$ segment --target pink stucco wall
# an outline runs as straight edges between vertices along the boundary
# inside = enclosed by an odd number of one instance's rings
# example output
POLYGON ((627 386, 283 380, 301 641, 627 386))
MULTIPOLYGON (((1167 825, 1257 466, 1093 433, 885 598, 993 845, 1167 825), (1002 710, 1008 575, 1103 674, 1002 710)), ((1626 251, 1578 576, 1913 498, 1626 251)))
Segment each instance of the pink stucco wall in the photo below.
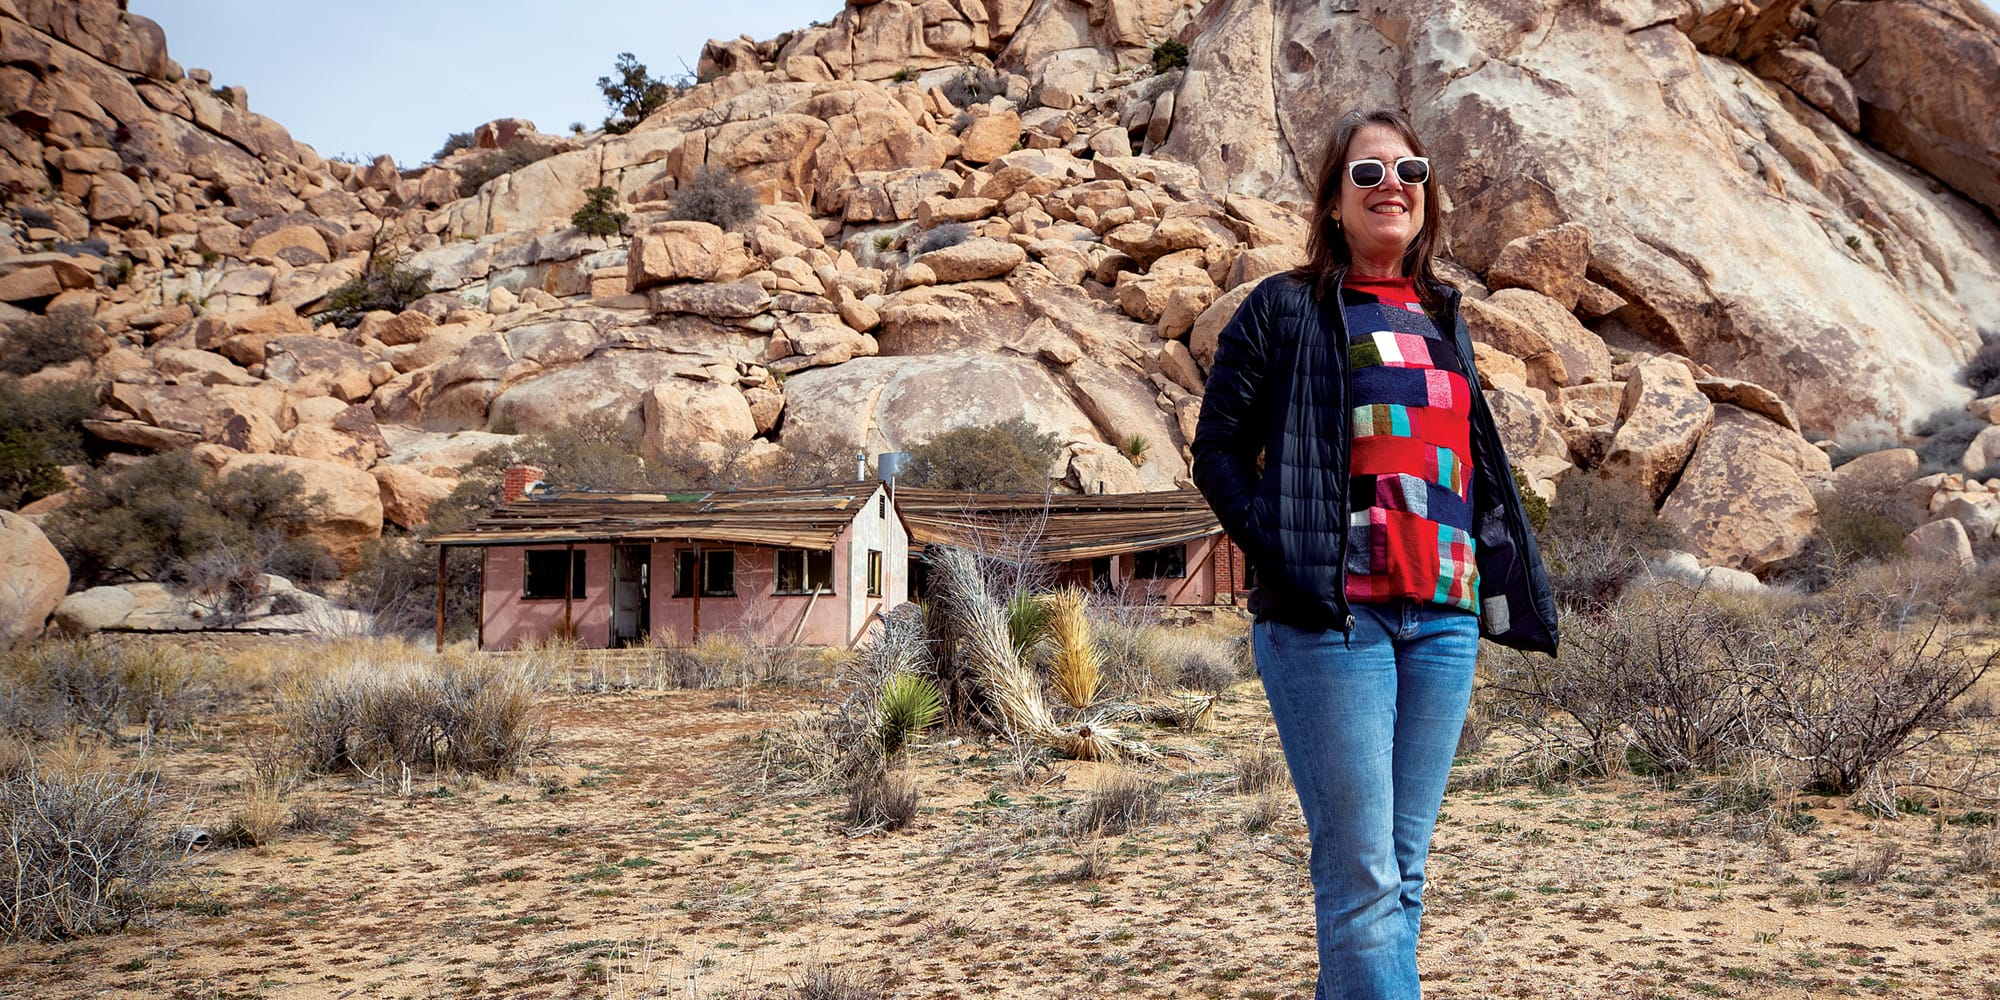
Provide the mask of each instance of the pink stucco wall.
MULTIPOLYGON (((485 567, 483 649, 507 649, 549 637, 556 632, 564 611, 563 599, 527 599, 522 596, 526 563, 524 547, 509 546, 485 549, 485 567)), ((578 544, 575 549, 585 555, 585 593, 572 600, 572 615, 579 642, 588 647, 608 646, 610 627, 611 546, 602 544, 578 544)), ((537 550, 564 551, 564 546, 532 546, 537 550)))

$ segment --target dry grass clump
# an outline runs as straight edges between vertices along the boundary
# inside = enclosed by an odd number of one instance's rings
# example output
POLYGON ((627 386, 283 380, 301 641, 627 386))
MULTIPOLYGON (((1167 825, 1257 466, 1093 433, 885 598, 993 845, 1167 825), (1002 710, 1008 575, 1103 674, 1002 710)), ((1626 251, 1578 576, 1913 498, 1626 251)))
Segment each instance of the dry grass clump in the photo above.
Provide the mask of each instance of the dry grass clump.
POLYGON ((517 655, 531 651, 559 659, 571 675, 571 682, 578 690, 599 691, 643 689, 660 690, 745 688, 760 685, 803 687, 821 684, 844 654, 840 651, 764 642, 736 633, 710 633, 691 645, 653 644, 641 650, 585 650, 572 640, 555 639, 517 651, 517 655))
POLYGON ((1083 833, 1119 834, 1168 818, 1172 815, 1162 785, 1122 770, 1102 784, 1079 808, 1073 819, 1073 829, 1083 833))
POLYGON ((101 638, 56 640, 21 646, 0 652, 0 727, 49 740, 76 726, 114 737, 124 725, 142 726, 150 735, 185 729, 220 696, 223 682, 219 661, 168 644, 120 642, 101 638))
POLYGON ((850 826, 859 830, 897 830, 906 827, 916 816, 919 796, 913 782, 905 775, 884 769, 869 768, 856 775, 850 784, 847 807, 844 818, 850 826))
POLYGON ((122 927, 146 911, 149 894, 176 870, 178 860, 163 822, 163 804, 154 775, 113 771, 82 753, 49 747, 36 753, 15 745, 0 755, 0 935, 8 939, 57 940, 122 927))
POLYGON ((400 765, 414 770, 459 771, 492 776, 510 772, 547 752, 551 736, 535 700, 546 688, 546 665, 516 658, 491 658, 455 652, 431 659, 411 657, 363 658, 293 682, 281 699, 280 719, 287 743, 285 756, 309 773, 333 773, 351 768, 371 773, 375 768, 400 765))
POLYGON ((1289 783, 1289 772, 1282 754, 1273 752, 1266 744, 1261 742, 1250 751, 1235 758, 1233 763, 1234 785, 1236 791, 1247 794, 1258 793, 1284 786, 1289 783))
POLYGON ((1178 690, 1218 693, 1239 680, 1241 656, 1230 642, 1193 629, 1168 627, 1136 617, 1127 609, 1101 609, 1092 625, 1104 663, 1109 688, 1128 700, 1147 700, 1178 690))
POLYGON ((817 964, 808 969, 788 991, 779 995, 786 1000, 879 1000, 885 995, 881 990, 870 986, 851 973, 827 964, 817 964))

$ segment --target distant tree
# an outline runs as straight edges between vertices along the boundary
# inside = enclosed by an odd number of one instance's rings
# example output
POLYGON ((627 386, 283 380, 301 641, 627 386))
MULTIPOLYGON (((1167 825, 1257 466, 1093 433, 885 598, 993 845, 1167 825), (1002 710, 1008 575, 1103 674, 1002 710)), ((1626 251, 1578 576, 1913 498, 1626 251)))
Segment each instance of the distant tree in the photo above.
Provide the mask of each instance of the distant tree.
POLYGON ((474 148, 475 138, 473 132, 458 132, 449 135, 432 159, 438 161, 444 160, 455 152, 474 148))
POLYGON ((628 214, 612 209, 618 192, 610 186, 596 186, 585 190, 586 204, 574 213, 570 220, 573 226, 587 235, 606 237, 617 235, 629 218, 628 214))
POLYGON ((625 134, 673 97, 675 92, 673 86, 663 80, 649 76, 646 65, 637 61, 632 52, 618 53, 613 75, 600 77, 597 84, 615 116, 605 118, 604 127, 608 133, 625 134))
POLYGON ((1060 446, 1060 438, 1041 431, 1025 419, 1015 418, 1001 423, 950 430, 912 448, 909 467, 902 482, 920 488, 992 492, 1044 492, 1049 485, 1048 469, 1056 459, 1060 446))

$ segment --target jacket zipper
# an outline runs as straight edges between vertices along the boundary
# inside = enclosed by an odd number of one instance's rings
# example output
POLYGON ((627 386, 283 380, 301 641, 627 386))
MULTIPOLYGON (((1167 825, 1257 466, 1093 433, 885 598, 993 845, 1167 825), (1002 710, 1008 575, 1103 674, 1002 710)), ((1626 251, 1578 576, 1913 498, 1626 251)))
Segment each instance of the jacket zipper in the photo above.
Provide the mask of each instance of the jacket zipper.
POLYGON ((1336 280, 1332 309, 1335 320, 1334 362, 1341 375, 1338 419, 1343 443, 1337 454, 1340 507, 1337 523, 1336 603, 1342 618, 1343 646, 1350 646, 1356 623, 1345 589, 1352 506, 1351 487, 1351 450, 1353 445, 1350 353, 1345 322, 1343 294, 1345 271, 1336 280))

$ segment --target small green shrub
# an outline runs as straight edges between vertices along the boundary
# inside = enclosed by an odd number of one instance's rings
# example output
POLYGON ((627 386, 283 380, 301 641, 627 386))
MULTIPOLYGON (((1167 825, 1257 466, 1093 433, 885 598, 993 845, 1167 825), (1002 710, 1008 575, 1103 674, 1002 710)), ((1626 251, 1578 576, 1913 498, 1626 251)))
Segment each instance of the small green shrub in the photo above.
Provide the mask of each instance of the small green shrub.
POLYGON ((618 191, 610 186, 595 186, 585 190, 586 203, 571 216, 571 224, 586 235, 608 237, 617 235, 629 219, 629 214, 613 210, 618 191))
MULTIPOLYGON (((1964 471, 1960 464, 1967 448, 1978 434, 1992 424, 1960 407, 1948 406, 1931 413, 1913 429, 1916 434, 1924 436, 1924 441, 1916 447, 1923 474, 1964 471)), ((1988 478, 2000 471, 1990 467, 1975 474, 1980 478, 1988 478)))
POLYGON ((360 274, 334 289, 327 297, 327 305, 317 318, 341 328, 349 328, 358 323, 369 311, 382 310, 399 313, 431 291, 429 269, 407 268, 391 254, 382 253, 373 256, 360 274))
POLYGON ((1175 39, 1167 39, 1157 44, 1152 51, 1151 60, 1155 75, 1187 67, 1189 52, 1185 44, 1175 39))
POLYGON ((94 387, 84 382, 59 383, 24 388, 14 381, 0 382, 0 508, 11 509, 69 488, 60 467, 86 461, 81 421, 90 416, 96 407, 94 387))
POLYGON ((1983 397, 2000 393, 2000 333, 1982 333, 1980 346, 1966 364, 1962 372, 1963 382, 1974 390, 1976 395, 1983 397))
POLYGON ((15 375, 27 375, 49 367, 88 357, 93 343, 103 338, 102 328, 82 309, 67 308, 44 316, 31 316, 8 325, 0 339, 0 372, 15 375))
POLYGON ((435 162, 444 160, 456 152, 475 148, 475 137, 473 132, 460 132, 450 134, 432 158, 435 162))
POLYGON ((614 114, 604 120, 604 129, 611 134, 625 134, 676 95, 678 88, 664 80, 649 76, 647 66, 637 61, 634 53, 622 52, 617 55, 613 75, 598 78, 597 85, 614 114))
POLYGON ((516 143, 504 149, 493 150, 473 158, 458 169, 458 193, 461 198, 474 197, 486 183, 500 176, 508 174, 553 155, 554 148, 524 143, 516 143))
POLYGON ((916 236, 910 245, 912 254, 916 256, 962 244, 971 237, 972 231, 969 226, 961 223, 947 223, 926 231, 916 236))
POLYGON ((898 671, 885 681, 878 696, 877 711, 877 729, 885 755, 892 758, 904 748, 910 739, 936 723, 942 711, 941 695, 935 681, 910 671, 898 671))
POLYGON ((1515 467, 1511 470, 1515 485, 1522 499, 1525 513, 1532 529, 1538 536, 1548 530, 1550 511, 1550 504, 1533 490, 1526 476, 1519 468, 1515 467))
POLYGON ((733 230, 755 219, 761 207, 755 191, 727 170, 704 168, 672 195, 667 214, 668 219, 709 222, 726 230, 733 230))
POLYGON ((218 476, 182 450, 145 459, 110 475, 92 471, 75 500, 49 516, 43 527, 70 564, 73 587, 161 578, 184 569, 210 553, 227 552, 259 566, 283 560, 294 573, 298 564, 312 564, 317 547, 299 536, 325 503, 323 495, 309 492, 298 473, 270 467, 249 467, 218 476))
POLYGON ((904 478, 906 484, 922 488, 988 492, 1045 492, 1048 484, 1047 472, 1060 451, 1060 438, 1041 431, 1025 419, 1015 418, 997 424, 960 428, 946 432, 911 449, 911 459, 904 478))

